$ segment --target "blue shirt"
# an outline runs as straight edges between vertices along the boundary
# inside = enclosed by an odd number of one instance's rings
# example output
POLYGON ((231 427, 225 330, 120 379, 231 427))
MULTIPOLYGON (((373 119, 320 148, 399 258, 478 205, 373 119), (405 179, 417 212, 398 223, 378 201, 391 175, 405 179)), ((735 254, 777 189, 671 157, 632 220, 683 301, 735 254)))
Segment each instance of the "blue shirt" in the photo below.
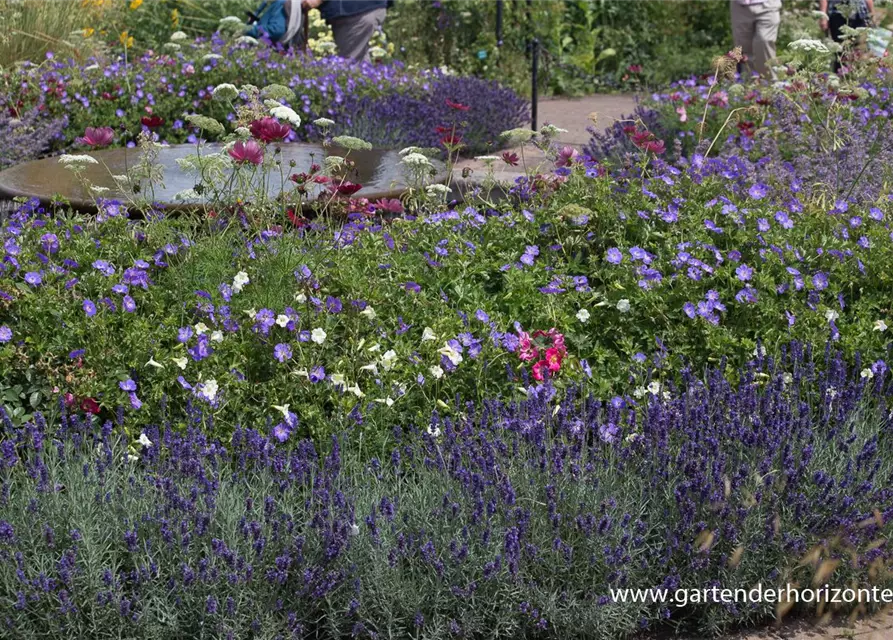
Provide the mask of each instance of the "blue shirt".
POLYGON ((361 14, 381 8, 386 8, 393 3, 389 0, 324 0, 319 9, 322 16, 326 21, 330 21, 339 18, 361 14))
POLYGON ((268 0, 258 7, 257 14, 259 17, 258 21, 246 30, 245 35, 257 38, 263 33, 268 35, 274 42, 278 42, 286 33, 288 26, 288 18, 285 0, 268 0))

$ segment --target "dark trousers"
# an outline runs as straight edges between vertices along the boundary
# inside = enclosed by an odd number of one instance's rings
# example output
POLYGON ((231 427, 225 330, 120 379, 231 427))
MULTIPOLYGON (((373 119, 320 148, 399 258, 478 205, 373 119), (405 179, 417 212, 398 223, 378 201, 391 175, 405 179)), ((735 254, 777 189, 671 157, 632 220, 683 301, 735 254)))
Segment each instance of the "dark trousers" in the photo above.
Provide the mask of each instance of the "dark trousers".
MULTIPOLYGON (((843 40, 841 31, 843 26, 847 25, 852 28, 866 27, 867 23, 864 19, 858 16, 851 16, 849 20, 839 13, 834 12, 829 15, 828 25, 831 37, 834 42, 839 43, 843 40)), ((841 66, 839 54, 835 54, 833 69, 835 73, 839 72, 841 66)))

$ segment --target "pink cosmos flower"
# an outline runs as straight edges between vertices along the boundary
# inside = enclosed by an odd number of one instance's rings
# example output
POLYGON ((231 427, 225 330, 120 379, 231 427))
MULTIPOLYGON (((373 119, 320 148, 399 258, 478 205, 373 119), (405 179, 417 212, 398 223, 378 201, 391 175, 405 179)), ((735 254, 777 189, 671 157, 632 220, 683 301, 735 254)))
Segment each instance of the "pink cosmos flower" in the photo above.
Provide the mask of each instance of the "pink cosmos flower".
POLYGON ((579 156, 579 152, 574 148, 570 146, 565 146, 559 151, 556 163, 557 168, 569 166, 578 160, 579 156))
POLYGON ((293 130, 287 125, 278 122, 275 118, 269 117, 265 117, 254 121, 249 125, 249 129, 252 135, 257 139, 267 143, 281 140, 289 136, 293 130))
POLYGON ((687 117, 687 112, 685 106, 686 105, 682 105, 678 107, 677 106, 676 111, 679 117, 680 122, 686 122, 688 118, 687 117))
POLYGON ((404 207, 402 203, 399 199, 393 199, 383 198, 374 203, 375 209, 379 211, 399 214, 404 212, 404 207))
POLYGON ((254 140, 248 140, 246 141, 237 141, 228 152, 231 158, 238 164, 243 164, 248 163, 258 165, 262 163, 264 158, 264 152, 262 147, 254 140))
POLYGON ((89 146, 95 149, 107 147, 114 140, 114 131, 109 127, 97 127, 99 128, 87 127, 84 136, 77 139, 78 144, 89 146))

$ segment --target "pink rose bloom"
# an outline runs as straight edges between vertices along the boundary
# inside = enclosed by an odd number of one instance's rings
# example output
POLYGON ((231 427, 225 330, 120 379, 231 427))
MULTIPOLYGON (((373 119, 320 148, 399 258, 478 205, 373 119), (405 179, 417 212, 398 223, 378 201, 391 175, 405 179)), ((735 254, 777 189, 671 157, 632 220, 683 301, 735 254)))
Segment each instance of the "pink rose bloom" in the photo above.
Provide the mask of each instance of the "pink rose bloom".
POLYGON ((541 360, 534 364, 532 370, 532 374, 535 380, 539 381, 543 381, 545 376, 544 374, 547 369, 548 371, 548 364, 546 360, 541 360))
POLYGON ((536 359, 538 356, 538 352, 532 342, 529 334, 523 331, 519 333, 519 341, 520 345, 519 352, 519 358, 523 361, 528 361, 536 359))
POLYGON ((549 371, 554 373, 560 370, 563 354, 557 349, 555 347, 546 350, 546 357, 545 361, 547 364, 549 371))
POLYGON ((87 127, 84 136, 77 139, 77 142, 83 145, 89 146, 95 149, 107 147, 114 140, 114 131, 109 127, 101 127, 97 128, 87 127))
POLYGON ((264 158, 263 148, 254 140, 249 140, 245 141, 237 141, 229 151, 230 157, 238 164, 243 164, 248 163, 258 165, 262 163, 264 158))

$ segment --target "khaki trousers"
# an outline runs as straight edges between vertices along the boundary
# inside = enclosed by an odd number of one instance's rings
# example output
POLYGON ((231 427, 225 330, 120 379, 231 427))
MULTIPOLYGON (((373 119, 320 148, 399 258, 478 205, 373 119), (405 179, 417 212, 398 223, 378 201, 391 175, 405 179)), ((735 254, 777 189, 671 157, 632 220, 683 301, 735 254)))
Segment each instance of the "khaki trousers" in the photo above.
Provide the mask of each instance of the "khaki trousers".
POLYGON ((769 64, 776 56, 776 42, 780 20, 781 0, 767 0, 760 4, 743 5, 736 0, 731 0, 731 22, 735 46, 740 47, 747 60, 742 69, 742 74, 748 77, 755 72, 765 77, 774 77, 769 64))

